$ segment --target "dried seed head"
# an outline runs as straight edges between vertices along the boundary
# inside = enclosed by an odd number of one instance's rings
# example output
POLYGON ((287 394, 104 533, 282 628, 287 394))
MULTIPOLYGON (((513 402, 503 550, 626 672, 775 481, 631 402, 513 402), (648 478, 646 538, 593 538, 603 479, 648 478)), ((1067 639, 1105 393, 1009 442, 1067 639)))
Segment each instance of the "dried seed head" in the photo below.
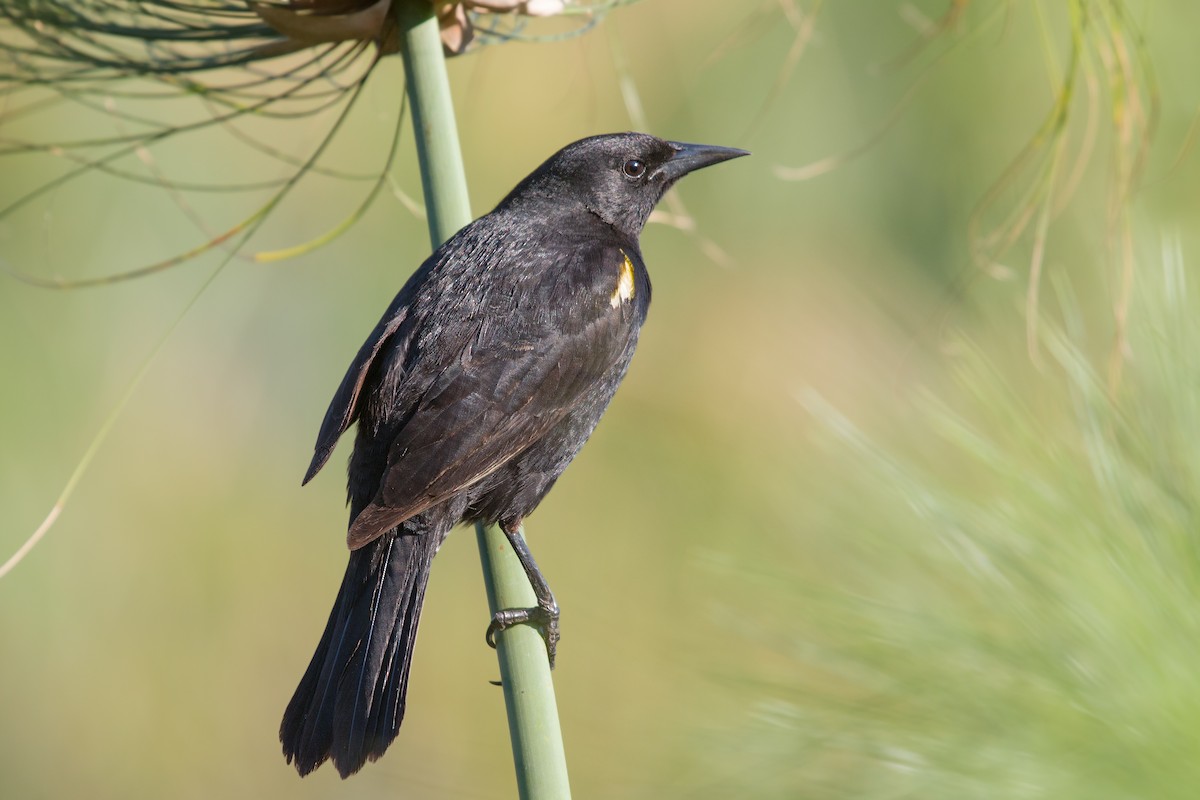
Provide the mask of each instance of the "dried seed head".
MULTIPOLYGON (((399 45, 394 26, 387 24, 393 4, 391 0, 292 0, 288 3, 252 2, 247 4, 259 18, 282 36, 284 41, 270 45, 273 53, 289 52, 317 44, 351 41, 374 42, 384 54, 395 53, 399 45)), ((444 47, 448 56, 464 53, 475 39, 475 17, 550 17, 562 14, 571 3, 566 0, 454 0, 435 4, 444 47)))

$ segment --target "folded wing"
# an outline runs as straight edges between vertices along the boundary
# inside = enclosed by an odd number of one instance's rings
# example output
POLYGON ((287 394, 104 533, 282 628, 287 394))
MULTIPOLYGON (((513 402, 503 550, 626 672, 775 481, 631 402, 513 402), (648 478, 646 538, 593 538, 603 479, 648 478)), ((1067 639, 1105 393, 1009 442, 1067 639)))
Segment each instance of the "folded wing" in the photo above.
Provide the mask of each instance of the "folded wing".
POLYGON ((444 501, 486 477, 547 434, 600 385, 619 378, 613 370, 634 344, 641 313, 634 302, 612 302, 621 280, 628 280, 627 256, 620 248, 594 248, 569 250, 555 267, 524 275, 518 283, 507 286, 488 285, 486 293, 445 335, 454 337, 455 357, 438 362, 441 370, 431 375, 420 364, 421 348, 398 342, 407 311, 395 302, 362 348, 339 388, 322 427, 309 477, 324 463, 341 433, 358 418, 373 362, 393 347, 405 347, 414 361, 406 365, 404 395, 413 398, 413 406, 402 411, 403 425, 392 435, 386 466, 373 500, 354 518, 348 533, 348 546, 356 550, 410 517, 444 501))

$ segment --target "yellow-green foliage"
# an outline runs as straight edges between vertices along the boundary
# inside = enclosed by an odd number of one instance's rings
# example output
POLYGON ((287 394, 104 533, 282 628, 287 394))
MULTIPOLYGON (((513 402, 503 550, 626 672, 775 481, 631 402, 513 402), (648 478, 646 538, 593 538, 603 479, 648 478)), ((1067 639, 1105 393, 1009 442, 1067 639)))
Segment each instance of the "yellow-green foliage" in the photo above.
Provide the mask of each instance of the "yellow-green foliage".
POLYGON ((754 542, 721 573, 740 587, 735 634, 752 652, 770 649, 778 660, 744 689, 757 709, 730 747, 735 776, 759 762, 755 796, 827 798, 1191 798, 1200 782, 1200 683, 1200 485, 1200 296, 1176 250, 1167 250, 1163 263, 1143 271, 1131 317, 1132 359, 1115 399, 1079 345, 1083 327, 1065 296, 1070 333, 1045 324, 1041 330, 1049 362, 1042 371, 991 365, 984 350, 966 345, 955 358, 954 387, 918 400, 917 435, 902 445, 880 445, 813 392, 803 395, 804 406, 821 421, 830 459, 841 464, 812 500, 820 508, 798 512, 826 541, 820 551, 796 547, 788 560, 768 559, 754 542))

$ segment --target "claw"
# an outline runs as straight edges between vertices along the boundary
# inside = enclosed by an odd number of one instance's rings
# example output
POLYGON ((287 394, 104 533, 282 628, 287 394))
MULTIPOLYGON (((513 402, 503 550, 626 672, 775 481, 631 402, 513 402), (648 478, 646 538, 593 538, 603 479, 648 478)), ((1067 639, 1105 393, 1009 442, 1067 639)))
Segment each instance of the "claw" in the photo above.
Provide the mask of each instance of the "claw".
POLYGON ((545 641, 550 668, 555 666, 557 646, 560 637, 559 626, 559 610, 556 603, 528 608, 503 609, 495 613, 485 634, 485 640, 490 647, 496 648, 496 634, 518 624, 529 624, 537 628, 545 641))
POLYGON ((544 577, 538 568, 520 532, 520 519, 500 526, 526 574, 537 601, 537 606, 530 608, 519 608, 501 609, 494 614, 485 635, 485 640, 492 649, 496 647, 496 633, 518 624, 527 623, 537 628, 545 641, 550 668, 554 669, 559 633, 559 607, 544 577))

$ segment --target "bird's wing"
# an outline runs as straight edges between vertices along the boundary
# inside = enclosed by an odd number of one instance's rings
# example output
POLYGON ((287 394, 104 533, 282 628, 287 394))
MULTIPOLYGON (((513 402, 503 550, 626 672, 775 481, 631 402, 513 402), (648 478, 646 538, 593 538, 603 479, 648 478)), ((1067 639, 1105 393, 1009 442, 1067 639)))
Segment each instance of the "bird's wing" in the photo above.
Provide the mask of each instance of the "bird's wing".
POLYGON ((491 313, 483 319, 469 343, 433 381, 391 443, 387 467, 374 500, 355 518, 347 536, 351 549, 357 549, 409 517, 443 501, 489 475, 545 435, 601 383, 621 378, 613 372, 635 340, 646 297, 634 303, 633 267, 623 249, 610 247, 572 253, 560 269, 545 272, 548 278, 527 284, 524 296, 511 296, 511 313, 491 313))
POLYGON ((327 410, 318 435, 314 455, 302 483, 307 484, 322 468, 334 449, 339 438, 358 417, 359 407, 358 402, 368 371, 385 344, 407 318, 408 312, 409 287, 406 286, 392 303, 371 333, 364 342, 342 380, 327 410))

